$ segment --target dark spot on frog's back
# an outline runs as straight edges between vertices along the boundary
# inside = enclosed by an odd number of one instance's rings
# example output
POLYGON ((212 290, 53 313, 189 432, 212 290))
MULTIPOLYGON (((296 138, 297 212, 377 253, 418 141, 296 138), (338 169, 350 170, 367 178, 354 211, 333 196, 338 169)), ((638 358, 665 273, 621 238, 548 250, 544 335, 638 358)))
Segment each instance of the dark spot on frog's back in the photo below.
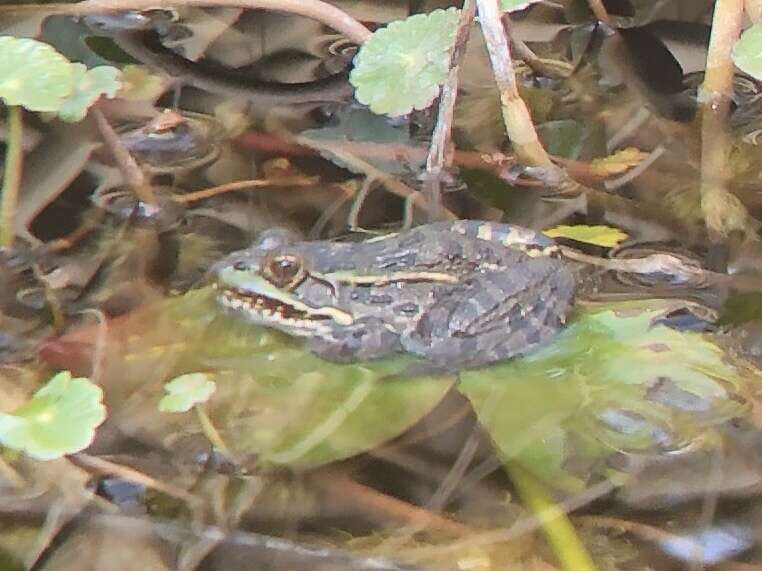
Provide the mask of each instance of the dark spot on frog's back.
POLYGON ((374 294, 369 296, 368 302, 372 304, 388 304, 392 303, 393 299, 391 295, 387 294, 374 294))
POLYGON ((416 314, 419 310, 419 306, 414 303, 410 302, 399 305, 395 306, 394 309, 395 313, 400 313, 407 316, 412 316, 416 314))

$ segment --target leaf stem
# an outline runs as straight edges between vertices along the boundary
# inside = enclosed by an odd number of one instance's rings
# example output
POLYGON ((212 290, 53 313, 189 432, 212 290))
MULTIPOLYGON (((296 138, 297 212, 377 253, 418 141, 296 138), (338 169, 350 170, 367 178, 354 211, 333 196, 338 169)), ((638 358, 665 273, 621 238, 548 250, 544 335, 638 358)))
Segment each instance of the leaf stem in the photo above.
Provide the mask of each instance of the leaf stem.
POLYGON ((228 458, 234 458, 219 432, 213 424, 211 420, 201 406, 195 405, 194 410, 201 426, 203 433, 215 449, 216 449, 228 458))
POLYGON ((500 16, 501 12, 497 0, 476 0, 479 20, 489 55, 495 80, 499 89, 502 113, 507 133, 520 161, 527 165, 556 168, 540 142, 532 121, 530 113, 518 90, 513 63, 503 23, 500 16))
POLYGON ((443 169, 447 168, 452 161, 449 145, 452 131, 452 121, 458 89, 458 76, 460 69, 460 63, 468 41, 468 36, 476 14, 476 6, 473 0, 465 0, 458 21, 458 26, 455 36, 455 42, 450 53, 450 68, 439 98, 439 107, 437 117, 437 123, 431 138, 431 144, 426 162, 426 172, 432 175, 439 175, 443 169))
POLYGON ((595 571, 596 567, 589 554, 577 534, 566 513, 553 501, 544 485, 532 474, 516 461, 510 461, 505 464, 510 477, 516 488, 524 504, 540 521, 547 539, 555 554, 564 569, 571 571, 595 571))
POLYGON ((731 230, 740 229, 747 218, 745 208, 727 189, 727 173, 730 144, 727 123, 733 87, 734 68, 731 57, 732 50, 741 32, 744 6, 744 0, 717 0, 715 5, 704 81, 700 89, 702 151, 701 156, 701 204, 710 237, 715 240, 728 234, 731 230))
POLYGON ((23 109, 19 106, 8 106, 8 135, 6 143, 6 151, 2 195, 0 209, 0 247, 7 248, 12 247, 15 234, 14 220, 20 187, 23 167, 23 109))
POLYGON ((156 204, 158 201, 148 180, 140 167, 101 111, 93 108, 92 114, 101 135, 112 154, 124 178, 125 182, 140 201, 150 204, 156 204))
POLYGON ((440 92, 437 121, 433 132, 426 163, 427 180, 423 190, 427 194, 428 210, 433 218, 438 219, 442 216, 441 191, 441 180, 442 172, 451 165, 453 156, 451 145, 451 135, 455 104, 458 91, 458 80, 460 64, 468 39, 471 27, 476 14, 475 0, 465 0, 459 17, 455 39, 450 56, 449 72, 440 92))

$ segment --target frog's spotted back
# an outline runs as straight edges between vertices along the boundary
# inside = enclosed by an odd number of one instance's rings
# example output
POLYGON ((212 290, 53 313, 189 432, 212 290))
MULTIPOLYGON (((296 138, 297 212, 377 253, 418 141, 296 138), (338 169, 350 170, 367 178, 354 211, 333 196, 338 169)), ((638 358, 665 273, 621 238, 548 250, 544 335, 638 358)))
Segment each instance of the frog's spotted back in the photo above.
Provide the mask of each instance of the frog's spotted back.
POLYGON ((452 230, 467 237, 499 243, 505 247, 519 250, 531 257, 561 257, 560 249, 554 241, 545 235, 523 227, 507 224, 479 221, 471 221, 463 220, 452 223, 452 230))

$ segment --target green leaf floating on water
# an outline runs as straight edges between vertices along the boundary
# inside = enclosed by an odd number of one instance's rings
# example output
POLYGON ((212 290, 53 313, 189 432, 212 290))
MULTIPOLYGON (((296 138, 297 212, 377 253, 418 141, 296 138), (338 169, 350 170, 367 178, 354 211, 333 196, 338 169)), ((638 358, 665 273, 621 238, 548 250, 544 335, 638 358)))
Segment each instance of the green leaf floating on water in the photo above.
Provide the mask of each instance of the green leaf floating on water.
POLYGON ((168 382, 164 387, 167 393, 159 402, 159 410, 163 412, 186 412, 191 409, 194 405, 206 402, 216 390, 216 384, 204 373, 188 373, 190 374, 181 375, 168 382))
MULTIPOLYGON (((404 432, 436 406, 453 385, 453 378, 406 378, 401 376, 414 359, 403 356, 364 363, 334 364, 315 357, 296 340, 273 330, 255 327, 237 317, 220 315, 208 290, 200 290, 161 304, 131 318, 127 332, 111 326, 103 353, 109 356, 100 377, 115 419, 126 434, 168 442, 202 430, 193 415, 160 414, 155 410, 167 380, 183 373, 206 371, 213 376, 217 390, 204 407, 228 447, 239 458, 254 454, 258 461, 304 469, 371 450, 404 432)), ((669 451, 699 440, 710 428, 744 412, 744 404, 736 396, 745 388, 744 368, 726 363, 724 352, 707 337, 694 333, 679 332, 655 323, 662 314, 675 309, 675 302, 651 301, 619 304, 614 308, 580 311, 568 328, 550 344, 530 355, 493 367, 461 372, 457 387, 470 401, 503 457, 515 460, 553 484, 573 491, 595 476, 609 476, 606 460, 616 451, 669 451)))
POLYGON ((79 451, 89 446, 93 439, 95 428, 106 419, 106 410, 101 401, 103 396, 101 389, 86 378, 73 378, 67 370, 56 375, 27 402, 10 414, 0 414, 0 442, 3 446, 16 450, 23 451, 31 457, 41 460, 48 460, 79 451))
POLYGON ((654 321, 665 312, 670 302, 651 301, 618 304, 616 309, 605 309, 580 315, 553 343, 523 358, 491 368, 462 372, 459 390, 471 401, 478 416, 504 458, 517 460, 525 467, 555 486, 572 490, 582 487, 591 475, 606 475, 605 459, 617 451, 673 450, 693 441, 713 426, 741 414, 744 408, 729 391, 740 387, 744 381, 741 370, 724 362, 722 350, 701 334, 676 331, 654 321))
POLYGON ((116 68, 109 66, 100 66, 89 70, 82 64, 72 63, 72 76, 74 84, 74 89, 62 103, 58 111, 58 117, 67 122, 76 122, 82 120, 86 115, 89 107, 103 94, 112 99, 121 86, 119 79, 120 71, 116 68))
POLYGON ((38 112, 57 111, 64 98, 70 94, 73 88, 72 66, 70 62, 53 48, 47 44, 31 39, 0 36, 0 97, 8 105, 20 105, 29 110, 38 112))
POLYGON ((221 316, 207 289, 195 291, 151 308, 124 324, 129 333, 111 327, 104 352, 110 356, 102 376, 105 391, 122 430, 139 438, 165 441, 202 431, 193 415, 158 414, 155 403, 164 396, 165 381, 183 373, 209 371, 217 387, 214 394, 203 407, 229 449, 238 457, 256 456, 257 462, 305 468, 343 459, 372 449, 398 436, 433 409, 451 388, 454 378, 397 378, 415 359, 402 357, 364 363, 338 364, 322 360, 304 349, 301 342, 271 329, 256 327, 235 316, 221 316), (145 398, 133 398, 137 392, 145 398))
POLYGON ((355 96, 361 103, 368 105, 373 112, 393 116, 405 115, 415 109, 426 109, 438 95, 440 85, 445 81, 449 66, 449 53, 453 43, 459 13, 457 9, 452 8, 445 10, 436 10, 427 14, 418 14, 402 20, 393 22, 387 26, 376 31, 366 43, 362 45, 354 61, 354 67, 349 80, 356 89, 355 96))
POLYGON ((217 393, 207 406, 210 417, 230 447, 238 453, 257 454, 259 461, 301 467, 312 466, 345 458, 370 450, 396 437, 428 413, 449 392, 453 378, 397 378, 415 360, 402 357, 362 363, 342 364, 331 363, 314 356, 291 338, 232 319, 222 318, 210 326, 207 339, 225 339, 225 355, 211 356, 204 361, 216 372, 217 393))

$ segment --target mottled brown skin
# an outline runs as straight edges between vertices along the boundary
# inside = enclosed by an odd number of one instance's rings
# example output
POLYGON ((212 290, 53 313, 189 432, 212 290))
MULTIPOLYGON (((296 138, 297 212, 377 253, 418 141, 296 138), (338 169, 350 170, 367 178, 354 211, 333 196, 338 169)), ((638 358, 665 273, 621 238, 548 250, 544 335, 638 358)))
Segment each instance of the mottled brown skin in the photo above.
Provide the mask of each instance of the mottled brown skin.
POLYGON ((473 221, 426 224, 411 230, 362 242, 295 241, 282 230, 267 230, 251 248, 232 254, 214 266, 219 304, 257 324, 274 327, 289 334, 307 338, 310 349, 323 358, 338 361, 365 360, 403 351, 422 358, 432 369, 449 370, 480 366, 520 355, 545 342, 562 328, 573 301, 575 279, 552 241, 541 234, 512 225, 473 221))

